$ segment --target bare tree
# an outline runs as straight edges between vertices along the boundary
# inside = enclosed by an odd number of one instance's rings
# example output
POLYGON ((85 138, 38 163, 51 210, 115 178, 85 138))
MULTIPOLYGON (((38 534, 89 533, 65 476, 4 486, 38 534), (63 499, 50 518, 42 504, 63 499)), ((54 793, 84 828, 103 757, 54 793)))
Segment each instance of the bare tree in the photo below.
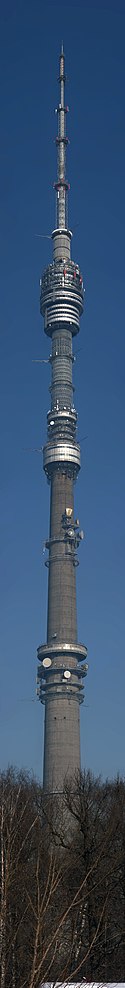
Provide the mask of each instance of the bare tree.
MULTIPOLYGON (((53 800, 46 800, 36 782, 22 774, 18 775, 11 770, 1 777, 1 926, 1 988, 38 988, 41 982, 48 980, 69 981, 77 977, 104 980, 107 968, 109 978, 109 957, 113 957, 114 946, 116 959, 121 965, 121 976, 124 950, 124 838, 125 789, 124 783, 102 784, 100 780, 94 780, 90 773, 66 785, 63 799, 64 825, 62 830, 62 807, 53 800), (119 916, 119 895, 120 881, 122 885, 120 907, 123 915, 119 916), (66 816, 68 812, 68 822, 66 830, 66 816), (115 917, 113 921, 114 903, 115 907, 115 917)), ((111 979, 114 972, 110 963, 111 979)))

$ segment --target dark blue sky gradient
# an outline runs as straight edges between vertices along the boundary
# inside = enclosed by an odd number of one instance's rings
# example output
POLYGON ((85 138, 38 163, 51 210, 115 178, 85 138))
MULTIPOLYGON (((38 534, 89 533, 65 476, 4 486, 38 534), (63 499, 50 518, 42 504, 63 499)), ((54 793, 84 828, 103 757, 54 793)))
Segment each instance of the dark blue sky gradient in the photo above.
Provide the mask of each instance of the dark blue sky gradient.
POLYGON ((112 776, 119 770, 124 775, 125 617, 124 589, 125 581, 125 470, 124 447, 125 419, 125 344, 124 340, 125 310, 124 274, 125 268, 125 3, 46 3, 30 0, 5 2, 1 5, 1 44, 2 104, 0 177, 1 219, 1 332, 2 354, 0 431, 1 441, 1 769, 9 763, 32 770, 41 778, 43 743, 43 710, 35 698, 36 648, 46 637, 47 577, 42 548, 49 526, 49 489, 43 473, 41 453, 25 452, 24 448, 42 446, 46 436, 46 413, 49 406, 50 367, 32 364, 32 357, 49 355, 50 345, 45 336, 39 310, 39 276, 51 257, 51 241, 37 239, 35 233, 50 233, 55 223, 53 182, 56 177, 56 155, 55 148, 56 120, 53 111, 58 99, 58 56, 62 37, 64 41, 68 79, 66 100, 69 104, 68 129, 70 140, 67 171, 71 186, 69 210, 69 225, 74 231, 72 250, 74 260, 80 263, 86 288, 84 317, 81 321, 80 337, 75 340, 74 349, 79 351, 74 371, 75 403, 79 413, 79 437, 81 441, 82 468, 75 490, 76 513, 87 536, 79 552, 80 565, 77 574, 78 628, 79 639, 88 645, 89 673, 81 715, 81 742, 82 764, 106 776, 112 776))

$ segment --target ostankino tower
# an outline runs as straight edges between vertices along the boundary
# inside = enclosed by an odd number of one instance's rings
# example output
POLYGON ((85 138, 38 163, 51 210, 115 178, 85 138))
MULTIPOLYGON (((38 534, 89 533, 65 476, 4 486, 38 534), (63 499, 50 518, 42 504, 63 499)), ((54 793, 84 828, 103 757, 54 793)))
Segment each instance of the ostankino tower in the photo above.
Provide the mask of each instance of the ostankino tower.
POLYGON ((40 700, 45 703, 44 753, 43 785, 46 792, 62 792, 65 778, 74 776, 80 768, 80 704, 83 699, 83 683, 88 667, 86 663, 87 647, 77 641, 76 584, 77 549, 84 534, 79 530, 79 520, 74 518, 74 484, 80 468, 80 446, 76 439, 77 417, 73 397, 72 369, 74 358, 72 348, 73 337, 79 332, 84 296, 83 281, 79 265, 71 259, 71 232, 68 226, 68 196, 69 186, 66 175, 66 154, 68 139, 66 132, 67 106, 65 106, 65 59, 62 45, 59 63, 59 103, 56 111, 58 124, 56 141, 57 149, 57 179, 55 183, 56 205, 56 227, 52 233, 52 261, 43 273, 41 280, 40 311, 44 318, 44 331, 51 339, 51 353, 50 357, 51 371, 51 407, 47 415, 47 440, 43 453, 43 465, 50 487, 50 522, 49 537, 46 542, 48 553, 48 601, 47 642, 38 648, 38 691, 40 700))

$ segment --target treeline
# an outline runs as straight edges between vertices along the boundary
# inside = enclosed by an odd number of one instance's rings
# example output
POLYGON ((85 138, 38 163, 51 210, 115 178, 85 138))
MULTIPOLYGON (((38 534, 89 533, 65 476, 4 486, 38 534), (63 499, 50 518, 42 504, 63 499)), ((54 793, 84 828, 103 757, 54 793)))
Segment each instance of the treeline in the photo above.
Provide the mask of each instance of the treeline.
POLYGON ((74 783, 66 783, 63 799, 55 797, 46 799, 36 781, 23 774, 10 770, 0 776, 0 826, 1 846, 0 850, 1 890, 0 944, 1 952, 1 988, 36 988, 44 981, 80 981, 84 978, 89 981, 125 981, 125 782, 119 778, 112 782, 96 779, 89 773, 77 778, 74 783))

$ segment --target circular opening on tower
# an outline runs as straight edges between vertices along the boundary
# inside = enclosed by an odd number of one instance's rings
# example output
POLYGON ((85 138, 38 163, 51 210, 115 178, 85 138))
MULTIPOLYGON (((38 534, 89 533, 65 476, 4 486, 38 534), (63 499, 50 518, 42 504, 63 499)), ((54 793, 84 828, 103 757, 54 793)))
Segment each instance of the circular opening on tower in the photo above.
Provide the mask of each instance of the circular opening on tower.
POLYGON ((51 661, 50 657, 45 657, 43 660, 43 664, 42 662, 43 667, 48 668, 51 666, 51 661))
POLYGON ((68 680, 68 678, 69 680, 71 676, 71 672, 69 670, 65 670, 64 673, 64 678, 68 680))

